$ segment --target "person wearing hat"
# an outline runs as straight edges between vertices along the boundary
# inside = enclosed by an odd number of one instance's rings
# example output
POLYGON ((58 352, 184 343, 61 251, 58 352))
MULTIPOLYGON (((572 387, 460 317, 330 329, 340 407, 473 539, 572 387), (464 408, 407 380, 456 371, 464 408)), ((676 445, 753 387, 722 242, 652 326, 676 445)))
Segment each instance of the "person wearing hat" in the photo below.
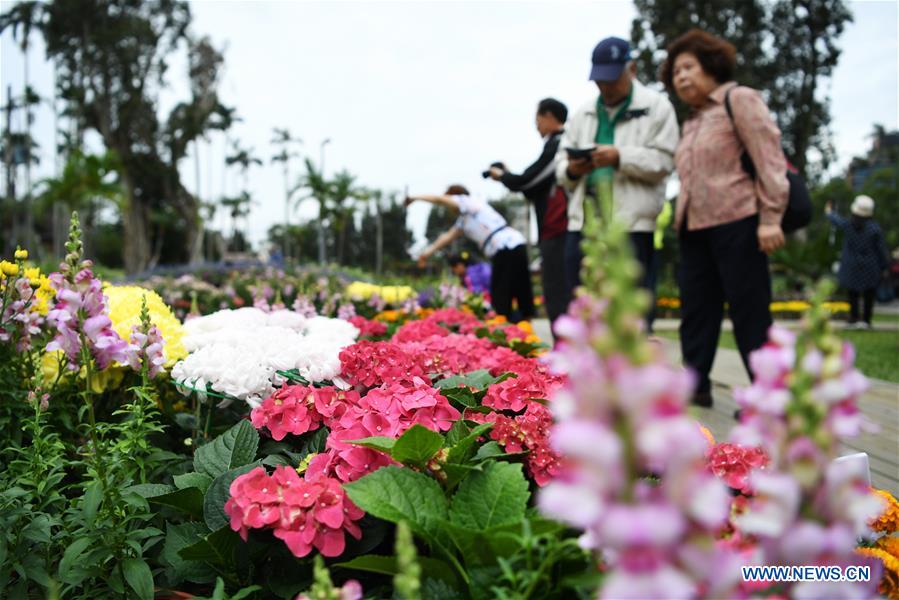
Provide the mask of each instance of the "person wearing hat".
POLYGON ((573 288, 580 284, 581 233, 586 213, 594 213, 595 209, 585 210, 586 205, 595 206, 597 190, 603 183, 611 192, 613 218, 628 228, 634 252, 643 269, 640 284, 648 289, 647 276, 654 251, 653 236, 657 217, 665 201, 666 178, 673 169, 673 157, 679 138, 675 112, 667 96, 646 87, 636 79, 636 68, 631 56, 630 44, 625 39, 610 37, 600 41, 594 49, 589 79, 595 82, 599 91, 597 98, 584 105, 569 119, 556 159, 556 180, 569 191, 568 230, 566 242, 566 274, 573 288), (591 149, 589 158, 569 158, 568 149, 591 149))
POLYGON ((883 235, 879 226, 873 219, 875 201, 867 195, 859 195, 854 199, 850 210, 852 215, 850 219, 843 218, 833 210, 832 203, 828 202, 825 208, 828 220, 843 233, 843 242, 838 275, 839 284, 848 291, 850 307, 849 327, 866 329, 871 327, 873 306, 876 289, 887 270, 889 262, 883 235), (862 320, 859 321, 859 299, 863 300, 862 320))

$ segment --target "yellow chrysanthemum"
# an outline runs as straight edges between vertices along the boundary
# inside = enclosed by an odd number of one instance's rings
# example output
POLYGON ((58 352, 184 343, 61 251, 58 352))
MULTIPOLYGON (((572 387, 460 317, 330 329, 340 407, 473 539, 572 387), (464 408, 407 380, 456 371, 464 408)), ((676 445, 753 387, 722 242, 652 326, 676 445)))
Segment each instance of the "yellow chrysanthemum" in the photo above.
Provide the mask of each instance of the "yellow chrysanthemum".
POLYGON ((140 324, 141 298, 146 297, 151 322, 157 327, 165 342, 164 351, 166 358, 166 366, 171 367, 179 360, 187 356, 187 352, 183 344, 184 328, 157 292, 137 286, 108 286, 103 289, 108 300, 109 314, 114 330, 124 339, 129 339, 132 331, 132 327, 140 324))
POLYGON ((20 248, 15 251, 14 256, 16 260, 21 260, 23 261, 28 259, 28 251, 20 248))
POLYGON ((367 300, 376 294, 387 303, 396 304, 402 302, 415 295, 415 291, 410 286, 380 286, 360 281, 356 281, 347 286, 345 291, 348 296, 355 300, 367 300))
MULTIPOLYGON (((104 370, 92 372, 91 391, 98 394, 103 392, 107 389, 116 389, 123 380, 125 369, 112 367, 104 370)), ((62 351, 44 352, 41 358, 41 372, 44 382, 49 385, 55 383, 60 376, 60 359, 63 355, 62 351)), ((65 378, 73 376, 75 372, 63 367, 61 378, 65 378)), ((86 370, 82 367, 77 375, 82 379, 86 379, 86 370)))
POLYGON ((899 501, 889 492, 885 490, 875 489, 875 493, 879 495, 884 501, 886 506, 878 518, 871 522, 871 526, 873 530, 890 534, 894 533, 899 530, 899 501))
POLYGON ((13 262, 2 260, 0 263, 0 273, 5 276, 9 278, 15 277, 18 274, 19 268, 17 264, 13 262))

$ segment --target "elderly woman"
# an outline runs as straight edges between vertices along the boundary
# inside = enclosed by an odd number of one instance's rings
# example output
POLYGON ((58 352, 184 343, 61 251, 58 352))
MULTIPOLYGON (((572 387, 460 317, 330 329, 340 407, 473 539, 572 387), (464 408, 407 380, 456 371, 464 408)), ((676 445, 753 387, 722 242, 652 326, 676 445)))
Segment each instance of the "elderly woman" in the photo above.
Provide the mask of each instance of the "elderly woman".
POLYGON ((681 183, 674 221, 680 237, 681 346, 684 363, 696 371, 699 378, 694 404, 712 406, 709 375, 717 348, 725 302, 728 306, 738 348, 750 378, 749 353, 763 345, 772 321, 770 313, 771 288, 768 255, 785 243, 780 223, 788 200, 787 163, 781 147, 780 133, 758 91, 734 83, 735 46, 702 30, 693 29, 675 40, 667 49, 668 55, 661 72, 663 83, 693 110, 684 124, 674 159, 681 183), (744 150, 755 164, 755 176, 750 175, 740 163, 744 150), (728 99, 733 118, 724 107, 728 99))
POLYGON ((850 303, 850 314, 847 327, 866 329, 871 327, 874 300, 876 289, 882 278, 887 272, 889 264, 884 238, 879 226, 873 219, 875 201, 868 196, 860 195, 855 198, 850 209, 852 217, 848 220, 833 211, 832 203, 828 202, 825 208, 828 218, 834 226, 843 232, 843 240, 838 277, 840 285, 847 290, 850 303), (859 305, 860 295, 863 300, 862 320, 859 322, 859 305))
POLYGON ((423 268, 429 257, 463 235, 471 239, 491 262, 491 275, 490 286, 491 304, 496 313, 511 320, 530 319, 534 316, 534 302, 525 239, 521 233, 508 225, 505 219, 481 197, 472 195, 462 185, 451 185, 443 195, 422 195, 410 196, 405 199, 406 206, 417 200, 448 208, 459 216, 451 229, 442 234, 419 255, 418 266, 423 268), (517 312, 513 313, 513 300, 517 301, 517 312))

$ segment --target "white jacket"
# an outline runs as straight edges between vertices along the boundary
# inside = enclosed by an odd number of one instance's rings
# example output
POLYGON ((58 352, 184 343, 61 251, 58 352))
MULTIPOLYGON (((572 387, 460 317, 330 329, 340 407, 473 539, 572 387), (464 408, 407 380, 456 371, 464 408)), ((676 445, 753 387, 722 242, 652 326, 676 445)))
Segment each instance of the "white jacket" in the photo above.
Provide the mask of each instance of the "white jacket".
MULTIPOLYGON (((654 231, 656 218, 662 208, 665 198, 666 177, 674 168, 673 155, 680 139, 675 112, 667 96, 648 88, 634 80, 633 96, 627 112, 635 112, 635 117, 617 122, 614 133, 614 144, 620 155, 619 165, 614 174, 613 187, 614 217, 632 231, 654 231)), ((587 148, 595 145, 598 123, 595 100, 580 108, 567 123, 556 158, 557 182, 569 190, 568 231, 581 231, 584 221, 584 204, 586 184, 589 174, 575 180, 567 176, 568 159, 564 148, 587 148)))

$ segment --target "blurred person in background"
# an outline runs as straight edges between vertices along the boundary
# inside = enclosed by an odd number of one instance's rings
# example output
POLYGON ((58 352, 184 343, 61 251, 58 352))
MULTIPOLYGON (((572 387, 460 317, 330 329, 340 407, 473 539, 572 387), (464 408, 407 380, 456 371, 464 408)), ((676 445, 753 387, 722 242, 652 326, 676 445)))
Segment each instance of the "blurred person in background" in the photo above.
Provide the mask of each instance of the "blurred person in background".
POLYGON ((448 259, 448 263, 452 272, 459 278, 460 284, 471 292, 477 294, 482 294, 489 291, 491 278, 491 268, 489 263, 485 262, 474 262, 468 251, 464 251, 459 254, 454 254, 448 259))
POLYGON ((835 212, 831 202, 827 203, 825 209, 826 214, 831 223, 842 232, 843 240, 838 276, 839 284, 848 291, 850 309, 848 327, 866 329, 871 327, 875 293, 880 282, 888 276, 889 261, 883 234, 879 226, 873 219, 875 204, 873 199, 865 195, 855 197, 850 209, 851 219, 846 219, 835 212), (860 316, 860 299, 863 303, 863 310, 860 316))
POLYGON ((443 195, 412 195, 405 199, 406 207, 417 200, 448 208, 458 216, 453 226, 441 235, 421 253, 417 261, 420 268, 425 266, 430 256, 464 235, 474 242, 485 256, 491 261, 491 276, 490 287, 491 303, 496 313, 504 316, 510 321, 530 320, 534 315, 534 303, 525 238, 520 232, 509 226, 505 219, 481 197, 473 195, 463 185, 450 185, 443 195), (513 313, 513 302, 517 304, 517 308, 513 313))

